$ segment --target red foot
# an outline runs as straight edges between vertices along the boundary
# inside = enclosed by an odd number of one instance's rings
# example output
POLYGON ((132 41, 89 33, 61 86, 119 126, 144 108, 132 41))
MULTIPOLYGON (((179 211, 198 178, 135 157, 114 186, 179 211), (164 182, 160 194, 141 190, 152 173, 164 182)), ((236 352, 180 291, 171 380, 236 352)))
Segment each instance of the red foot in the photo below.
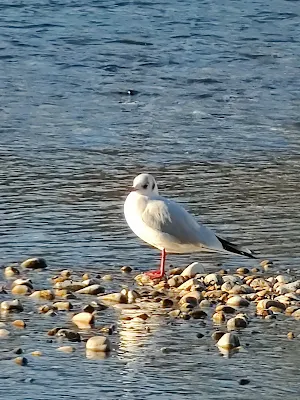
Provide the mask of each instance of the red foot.
POLYGON ((163 273, 159 270, 155 270, 157 271, 150 271, 145 273, 146 275, 150 277, 150 279, 159 279, 163 277, 164 277, 164 273, 163 273))

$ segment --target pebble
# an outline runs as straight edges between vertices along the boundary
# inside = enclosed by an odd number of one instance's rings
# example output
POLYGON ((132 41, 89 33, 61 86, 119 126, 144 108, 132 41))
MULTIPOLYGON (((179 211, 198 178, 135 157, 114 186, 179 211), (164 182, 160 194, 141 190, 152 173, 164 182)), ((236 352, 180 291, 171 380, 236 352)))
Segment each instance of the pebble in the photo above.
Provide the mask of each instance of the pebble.
POLYGON ((20 272, 18 268, 12 265, 13 266, 8 266, 4 269, 4 273, 5 277, 10 278, 20 274, 20 272))
POLYGON ((3 301, 0 305, 0 310, 3 312, 10 312, 12 311, 21 312, 24 310, 22 305, 20 301, 17 299, 15 299, 11 301, 3 301))
POLYGON ((248 274, 250 272, 248 268, 244 267, 240 267, 242 268, 237 268, 236 272, 238 273, 236 274, 244 275, 248 274))
POLYGON ((168 281, 167 282, 170 287, 178 287, 183 284, 186 280, 187 279, 183 276, 179 275, 174 275, 172 278, 168 279, 168 281))
POLYGON ((189 303, 190 304, 194 306, 197 306, 203 298, 202 294, 200 292, 196 291, 192 291, 185 295, 180 299, 179 304, 189 303))
POLYGON ((219 341, 218 339, 217 346, 227 350, 230 350, 240 346, 240 343, 239 338, 235 333, 229 332, 231 333, 226 333, 220 337, 219 341))
POLYGON ((98 284, 94 284, 89 286, 88 286, 76 291, 76 293, 80 294, 95 295, 101 294, 105 292, 105 288, 101 286, 98 284))
POLYGON ((228 331, 244 328, 248 327, 247 326, 247 321, 243 318, 236 317, 229 319, 227 322, 227 327, 228 331))
POLYGON ((105 303, 127 303, 127 296, 121 293, 117 293, 112 293, 100 296, 99 297, 100 300, 105 303))
POLYGON ((15 363, 21 366, 25 366, 28 365, 28 361, 26 357, 16 357, 14 360, 15 363))
POLYGON ((109 274, 105 274, 107 275, 103 275, 101 279, 104 281, 112 281, 113 280, 113 276, 109 274))
POLYGON ((256 308, 257 306, 257 310, 263 310, 268 309, 271 307, 275 307, 282 311, 283 311, 286 309, 286 305, 280 302, 275 300, 263 299, 258 302, 256 308))
POLYGON ((12 325, 18 328, 22 329, 26 328, 26 323, 22 320, 21 320, 17 319, 19 320, 14 320, 12 323, 12 325))
POLYGON ((26 295, 31 293, 31 289, 26 285, 14 285, 16 286, 12 287, 11 293, 15 295, 26 295))
POLYGON ((298 320, 300 320, 300 309, 297 310, 292 313, 292 317, 293 317, 298 320))
POLYGON ((123 266, 122 268, 121 266, 121 271, 124 273, 128 273, 132 272, 132 268, 129 266, 123 266))
POLYGON ((220 312, 221 311, 225 313, 226 314, 234 314, 236 311, 236 309, 228 305, 221 305, 221 304, 217 306, 215 310, 216 312, 220 312))
POLYGON ((30 355, 38 357, 42 356, 42 352, 37 350, 30 353, 32 354, 30 355))
POLYGON ((71 292, 74 292, 84 288, 85 286, 83 282, 74 281, 67 279, 69 280, 65 280, 62 282, 58 282, 52 287, 55 289, 64 289, 71 292))
POLYGON ((204 336, 204 334, 199 332, 196 334, 197 339, 198 338, 203 338, 204 336))
POLYGON ((0 330, 0 338, 7 338, 10 334, 10 333, 7 329, 3 328, 1 329, 0 330))
POLYGON ((207 316, 206 312, 202 311, 204 310, 197 309, 196 310, 192 310, 190 313, 190 316, 194 319, 205 319, 207 316))
POLYGON ((250 380, 246 378, 242 378, 239 380, 239 384, 242 385, 246 385, 250 383, 250 380))
POLYGON ((31 289, 33 289, 33 285, 31 280, 29 279, 17 278, 19 279, 14 280, 12 283, 11 287, 13 288, 18 285, 25 285, 27 286, 31 289))
POLYGON ((210 308, 211 306, 211 302, 209 300, 205 299, 204 299, 200 301, 199 306, 199 307, 204 308, 210 308))
POLYGON ((89 350, 95 352, 107 352, 111 351, 111 344, 108 338, 104 336, 94 336, 90 338, 89 338, 87 342, 86 343, 86 350, 89 350))
POLYGON ((91 313, 85 312, 81 312, 77 314, 75 314, 72 318, 72 322, 80 329, 87 329, 92 327, 94 323, 94 317, 91 313))
POLYGON ((202 265, 198 262, 193 262, 193 263, 186 267, 181 274, 181 276, 191 278, 198 274, 203 274, 205 273, 205 269, 203 265, 202 265))
POLYGON ((248 307, 250 303, 248 300, 240 296, 236 295, 229 298, 226 303, 227 305, 235 307, 248 307))
POLYGON ((214 323, 219 324, 224 323, 226 319, 225 315, 223 311, 218 311, 220 312, 215 312, 212 316, 212 321, 213 319, 214 323))
POLYGON ((207 285, 212 285, 216 284, 219 285, 223 283, 223 277, 217 274, 213 273, 206 275, 204 279, 204 283, 207 285))
POLYGON ((21 263, 21 267, 23 268, 36 269, 43 269, 47 268, 47 266, 46 261, 42 258, 29 258, 21 263))
POLYGON ((294 339, 295 337, 295 336, 294 332, 288 332, 287 336, 289 340, 290 339, 294 339))
POLYGON ((71 353, 75 351, 75 348, 71 346, 62 346, 58 348, 57 349, 57 350, 63 352, 67 353, 71 353))
POLYGON ((73 304, 68 301, 60 301, 53 303, 53 307, 57 310, 60 311, 68 311, 72 309, 73 309, 73 304))
POLYGON ((172 307, 174 303, 173 300, 169 299, 170 298, 166 298, 162 300, 161 303, 162 308, 170 308, 172 307))
POLYGON ((216 342, 218 342, 220 339, 225 333, 224 331, 217 331, 213 332, 211 336, 212 336, 212 339, 216 342))
MULTIPOLYGON (((63 329, 58 329, 57 333, 56 331, 56 336, 65 338, 69 340, 70 341, 75 342, 79 342, 81 341, 81 337, 80 334, 72 330, 68 329, 67 329, 61 328, 63 329)), ((49 332, 48 333, 49 335, 49 332)))
POLYGON ((54 293, 51 290, 47 289, 48 290, 43 290, 35 291, 28 297, 32 298, 37 299, 49 300, 53 300, 55 297, 54 293))

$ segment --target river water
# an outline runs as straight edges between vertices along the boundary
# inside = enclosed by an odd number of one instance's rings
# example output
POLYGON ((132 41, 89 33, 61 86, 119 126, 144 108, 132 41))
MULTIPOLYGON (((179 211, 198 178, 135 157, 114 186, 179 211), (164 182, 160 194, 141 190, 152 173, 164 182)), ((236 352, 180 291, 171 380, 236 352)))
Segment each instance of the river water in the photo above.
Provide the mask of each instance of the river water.
MULTIPOLYGON (((0 219, 1 264, 28 258, 32 255, 44 256, 51 268, 67 268, 114 272, 127 263, 142 271, 158 263, 158 254, 135 238, 124 221, 122 206, 133 179, 139 172, 151 172, 157 178, 161 193, 177 199, 199 218, 225 237, 250 247, 263 258, 273 258, 278 269, 298 268, 300 259, 299 241, 300 91, 300 10, 298 1, 196 1, 146 1, 2 0, 0 6, 0 219)), ((299 350, 294 343, 276 343, 276 327, 269 331, 269 341, 253 343, 252 351, 227 360, 203 348, 186 326, 165 328, 149 338, 133 351, 123 351, 100 363, 82 358, 82 354, 64 357, 63 364, 55 352, 28 372, 13 371, 14 377, 3 375, 2 388, 9 399, 95 398, 150 399, 251 399, 258 395, 265 399, 283 396, 287 399, 298 399, 300 391, 295 375, 299 370, 299 350), (179 347, 177 354, 163 355, 159 349, 169 343, 171 335, 179 347), (238 379, 246 376, 253 380, 250 386, 238 386, 238 379), (283 346, 276 353, 271 351, 274 346, 283 346), (30 384, 27 375, 33 375, 35 380, 30 384)), ((224 267, 251 266, 253 262, 234 257, 192 255, 169 258, 175 266, 200 259, 213 271, 221 263, 224 267)))

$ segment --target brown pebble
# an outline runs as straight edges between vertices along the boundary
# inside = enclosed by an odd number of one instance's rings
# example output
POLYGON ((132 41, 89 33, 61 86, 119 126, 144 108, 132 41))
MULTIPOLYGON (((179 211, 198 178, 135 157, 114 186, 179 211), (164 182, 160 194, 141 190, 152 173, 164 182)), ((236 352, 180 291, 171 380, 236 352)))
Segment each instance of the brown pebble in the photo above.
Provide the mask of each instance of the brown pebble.
POLYGON ((12 325, 18 328, 23 329, 26 327, 26 323, 22 320, 14 320, 12 323, 12 325))
POLYGON ((207 317, 207 313, 202 310, 198 309, 194 310, 193 309, 190 313, 190 316, 194 319, 205 319, 207 317))
POLYGON ((14 360, 15 363, 21 366, 26 366, 28 363, 28 361, 26 357, 16 357, 14 360))
POLYGON ((128 273, 132 272, 132 268, 129 266, 123 266, 122 268, 121 266, 121 271, 124 273, 128 273))
POLYGON ((218 305, 215 310, 217 312, 223 311, 226 314, 233 314, 237 311, 236 310, 235 308, 228 305, 218 305))
POLYGON ((248 268, 242 267, 240 268, 239 268, 236 270, 237 274, 241 275, 245 275, 249 273, 250 272, 248 268))
POLYGON ((290 333, 289 331, 287 335, 288 339, 294 339, 295 337, 295 336, 294 332, 290 331, 290 333))

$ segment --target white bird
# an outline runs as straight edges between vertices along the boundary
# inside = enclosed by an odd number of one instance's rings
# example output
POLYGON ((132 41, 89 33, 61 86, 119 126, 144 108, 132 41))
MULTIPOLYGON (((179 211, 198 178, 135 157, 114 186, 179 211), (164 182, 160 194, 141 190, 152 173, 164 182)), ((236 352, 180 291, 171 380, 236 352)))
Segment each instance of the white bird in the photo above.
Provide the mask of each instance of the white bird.
POLYGON ((124 212, 127 223, 134 233, 144 241, 152 246, 161 250, 161 258, 160 269, 156 271, 151 271, 146 274, 152 279, 160 278, 164 276, 165 272, 165 265, 166 253, 175 253, 177 254, 199 252, 213 252, 229 254, 233 253, 253 258, 255 258, 250 250, 235 245, 219 237, 211 230, 207 227, 197 222, 192 215, 187 212, 182 206, 173 201, 159 195, 157 183, 152 175, 148 174, 140 174, 133 180, 133 188, 131 192, 127 197, 124 204, 124 212))

